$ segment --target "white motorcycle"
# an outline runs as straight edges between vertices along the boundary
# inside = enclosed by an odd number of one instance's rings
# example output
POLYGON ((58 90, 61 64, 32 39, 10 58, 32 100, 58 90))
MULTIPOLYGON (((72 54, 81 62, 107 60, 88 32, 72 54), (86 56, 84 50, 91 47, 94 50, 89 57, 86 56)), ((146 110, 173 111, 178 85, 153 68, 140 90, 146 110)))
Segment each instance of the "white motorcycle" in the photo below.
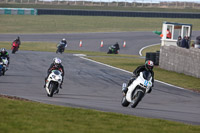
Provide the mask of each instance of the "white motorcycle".
POLYGON ((1 65, 2 64, 1 74, 4 75, 5 75, 5 73, 8 69, 8 61, 6 57, 1 57, 2 61, 1 65))
POLYGON ((57 70, 53 70, 49 75, 47 79, 45 88, 47 92, 47 96, 52 97, 54 96, 52 95, 59 92, 59 87, 62 81, 62 74, 61 72, 57 70))
MULTIPOLYGON (((140 74, 133 82, 128 88, 127 92, 123 97, 121 102, 122 106, 127 107, 131 102, 131 107, 134 108, 135 108, 142 99, 146 93, 150 92, 151 91, 152 83, 152 77, 151 73, 147 71, 142 71, 144 72, 140 72, 140 74)), ((125 82, 124 84, 123 82, 122 88, 122 92, 127 87, 125 82)))

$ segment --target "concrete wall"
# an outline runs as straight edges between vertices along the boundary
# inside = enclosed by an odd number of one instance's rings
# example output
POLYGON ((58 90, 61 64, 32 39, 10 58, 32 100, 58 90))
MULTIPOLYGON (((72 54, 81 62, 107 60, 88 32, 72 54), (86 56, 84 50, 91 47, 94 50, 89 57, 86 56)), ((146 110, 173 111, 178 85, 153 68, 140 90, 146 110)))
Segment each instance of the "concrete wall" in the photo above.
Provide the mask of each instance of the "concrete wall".
POLYGON ((179 73, 183 73, 187 75, 189 75, 200 78, 200 49, 197 49, 193 48, 187 49, 175 46, 162 46, 160 52, 160 56, 159 63, 160 67, 167 70, 174 71, 179 73))

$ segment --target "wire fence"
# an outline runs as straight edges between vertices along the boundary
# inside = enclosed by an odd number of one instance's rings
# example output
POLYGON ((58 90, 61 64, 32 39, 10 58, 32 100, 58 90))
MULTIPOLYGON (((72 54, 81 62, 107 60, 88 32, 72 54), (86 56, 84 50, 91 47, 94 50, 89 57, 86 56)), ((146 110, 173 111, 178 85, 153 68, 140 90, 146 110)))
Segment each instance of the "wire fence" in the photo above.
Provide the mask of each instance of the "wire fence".
POLYGON ((167 8, 187 8, 200 9, 200 0, 181 1, 169 0, 0 0, 0 3, 15 4, 34 4, 59 5, 66 5, 85 6, 104 6, 129 7, 148 7, 167 8))

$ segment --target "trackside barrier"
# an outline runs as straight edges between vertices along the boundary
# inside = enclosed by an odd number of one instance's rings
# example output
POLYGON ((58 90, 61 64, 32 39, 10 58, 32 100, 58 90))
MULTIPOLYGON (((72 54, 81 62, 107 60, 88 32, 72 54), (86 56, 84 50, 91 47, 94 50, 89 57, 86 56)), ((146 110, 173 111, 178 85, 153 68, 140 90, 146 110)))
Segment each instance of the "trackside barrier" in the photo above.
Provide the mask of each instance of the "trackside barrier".
POLYGON ((5 14, 10 15, 37 15, 37 9, 31 8, 0 8, 0 14, 4 15, 2 14, 7 15, 5 14))
POLYGON ((193 18, 195 19, 200 18, 200 13, 174 13, 168 12, 170 13, 162 12, 142 12, 120 11, 106 11, 88 10, 69 10, 51 9, 37 9, 37 14, 40 15, 71 15, 88 16, 111 16, 128 17, 144 17, 161 18, 193 18))

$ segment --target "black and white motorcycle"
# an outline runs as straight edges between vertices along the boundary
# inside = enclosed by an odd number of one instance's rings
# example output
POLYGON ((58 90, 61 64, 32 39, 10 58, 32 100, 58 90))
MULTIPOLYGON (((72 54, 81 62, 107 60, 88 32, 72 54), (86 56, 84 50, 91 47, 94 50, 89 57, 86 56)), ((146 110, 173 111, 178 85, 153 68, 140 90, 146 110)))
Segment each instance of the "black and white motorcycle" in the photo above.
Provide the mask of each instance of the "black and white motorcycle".
POLYGON ((8 59, 5 57, 1 57, 2 60, 1 65, 1 69, 0 73, 2 73, 0 75, 5 75, 5 73, 8 69, 8 59))
POLYGON ((62 78, 62 73, 58 70, 52 70, 52 71, 49 75, 47 79, 45 88, 47 93, 47 96, 52 97, 54 96, 52 95, 59 92, 59 87, 63 79, 62 78))
POLYGON ((62 54, 67 46, 68 45, 62 42, 57 45, 57 49, 56 53, 61 53, 62 54))
MULTIPOLYGON (((127 107, 128 107, 130 103, 131 105, 132 106, 130 107, 135 108, 142 99, 146 93, 150 92, 151 91, 152 83, 152 77, 151 73, 147 71, 142 71, 144 72, 140 72, 140 74, 132 83, 128 88, 127 92, 125 93, 127 94, 124 94, 121 102, 122 106, 127 107)), ((122 88, 122 92, 124 91, 127 86, 126 83, 123 83, 122 88)))

